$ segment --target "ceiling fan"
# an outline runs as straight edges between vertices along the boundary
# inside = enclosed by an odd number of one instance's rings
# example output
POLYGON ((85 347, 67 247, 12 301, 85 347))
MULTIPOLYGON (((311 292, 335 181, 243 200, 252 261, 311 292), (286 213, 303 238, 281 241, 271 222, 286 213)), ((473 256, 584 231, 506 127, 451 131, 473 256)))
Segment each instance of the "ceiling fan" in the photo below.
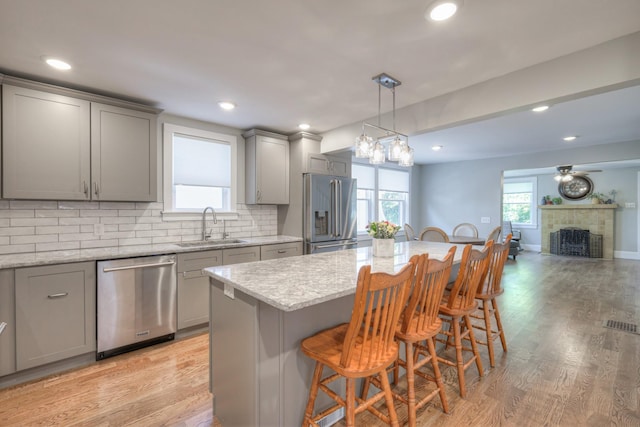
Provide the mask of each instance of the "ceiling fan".
POLYGON ((589 173, 602 172, 602 170, 593 170, 573 171, 573 165, 560 165, 556 166, 557 172, 554 176, 554 179, 559 182, 567 182, 572 180, 574 176, 585 176, 589 173))

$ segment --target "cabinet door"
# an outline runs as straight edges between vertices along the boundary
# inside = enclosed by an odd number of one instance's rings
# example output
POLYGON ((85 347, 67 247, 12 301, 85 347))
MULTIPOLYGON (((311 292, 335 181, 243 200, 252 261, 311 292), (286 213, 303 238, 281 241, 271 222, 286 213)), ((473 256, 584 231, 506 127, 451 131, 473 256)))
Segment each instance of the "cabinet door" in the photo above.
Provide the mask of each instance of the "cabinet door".
POLYGON ((312 173, 323 174, 327 175, 331 174, 330 167, 330 163, 324 155, 320 154, 314 154, 309 154, 308 159, 308 163, 307 172, 312 173))
POLYGON ((15 308, 14 285, 14 270, 0 270, 0 323, 4 322, 6 325, 0 335, 0 376, 10 374, 16 371, 15 348, 15 308))
POLYGON ((91 103, 91 132, 92 198, 96 200, 123 201, 155 201, 157 197, 157 162, 156 115, 95 103, 91 103))
POLYGON ((339 157, 327 156, 328 161, 330 162, 330 166, 331 174, 338 176, 345 177, 350 177, 351 173, 350 168, 350 161, 339 157))
POLYGON ((265 260, 282 258, 299 255, 303 255, 302 248, 302 242, 296 242, 294 243, 285 243, 269 245, 265 245, 261 247, 261 260, 265 260))
POLYGON ((203 274, 202 269, 209 267, 217 266, 222 264, 222 250, 215 250, 213 251, 204 251, 181 254, 177 255, 178 265, 178 278, 177 282, 178 288, 177 302, 178 329, 182 329, 203 324, 208 323, 209 319, 209 283, 208 276, 203 274))
POLYGON ((16 362, 17 370, 25 369, 86 353, 96 350, 96 296, 95 262, 87 262, 58 265, 16 269, 15 274, 16 326, 16 362))
POLYGON ((262 136, 258 136, 258 140, 256 146, 256 175, 258 192, 257 197, 257 202, 261 204, 289 204, 289 150, 288 141, 262 136))
POLYGON ((86 101, 24 88, 3 85, 3 193, 4 198, 25 199, 84 200, 89 199, 90 169, 90 104, 86 101))

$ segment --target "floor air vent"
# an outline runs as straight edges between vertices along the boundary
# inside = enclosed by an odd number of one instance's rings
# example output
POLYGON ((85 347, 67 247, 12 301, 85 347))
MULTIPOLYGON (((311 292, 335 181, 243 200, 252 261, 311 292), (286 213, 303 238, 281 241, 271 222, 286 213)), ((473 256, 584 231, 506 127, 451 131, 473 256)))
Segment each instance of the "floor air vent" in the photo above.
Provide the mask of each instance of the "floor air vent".
POLYGON ((607 320, 603 322, 603 327, 618 330, 635 334, 639 334, 637 329, 637 325, 629 323, 612 320, 607 320))

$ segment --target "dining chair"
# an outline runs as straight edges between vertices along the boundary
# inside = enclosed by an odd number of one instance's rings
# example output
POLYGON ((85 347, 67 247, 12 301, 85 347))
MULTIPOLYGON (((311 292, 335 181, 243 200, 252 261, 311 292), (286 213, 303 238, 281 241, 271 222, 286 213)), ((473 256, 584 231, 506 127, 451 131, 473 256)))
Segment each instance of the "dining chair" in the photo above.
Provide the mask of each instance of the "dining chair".
POLYGON ((437 227, 425 227, 420 233, 419 240, 423 241, 442 242, 449 243, 449 238, 445 231, 437 227))
POLYGON ((469 366, 475 362, 480 377, 484 375, 482 363, 471 322, 470 316, 478 307, 475 297, 477 289, 486 272, 492 247, 494 242, 490 240, 482 250, 472 249, 472 245, 464 245, 459 272, 449 294, 444 297, 439 308, 439 314, 443 320, 449 323, 449 330, 440 332, 445 338, 436 340, 448 346, 452 340, 456 351, 455 361, 439 356, 438 361, 457 368, 460 395, 464 398, 466 396, 465 371, 469 366), (468 361, 464 360, 463 352, 472 352, 472 356, 468 361), (463 339, 469 341, 471 348, 461 346, 463 339), (464 324, 464 329, 460 327, 464 324))
POLYGON ((478 230, 474 224, 468 223, 460 223, 453 228, 452 235, 455 236, 478 237, 478 230))
POLYGON ((493 341, 500 336, 503 352, 507 352, 507 345, 496 298, 504 292, 501 286, 501 281, 505 263, 509 254, 512 235, 508 234, 504 242, 500 243, 494 242, 492 247, 488 269, 476 292, 476 298, 480 304, 477 311, 470 317, 483 320, 483 324, 473 323, 473 327, 484 332, 486 337, 486 341, 476 340, 477 343, 488 347, 489 357, 491 367, 495 367, 495 361, 493 341), (492 320, 492 316, 495 320, 497 330, 493 331, 492 320), (477 314, 480 310, 482 315, 477 314))
POLYGON ((414 230, 409 224, 405 223, 404 226, 406 241, 411 241, 416 240, 416 235, 414 230))
POLYGON ((386 371, 387 367, 393 364, 397 357, 399 347, 395 339, 396 326, 406 303, 415 272, 415 263, 409 262, 396 274, 389 274, 382 272, 371 273, 371 265, 365 265, 359 271, 353 310, 350 322, 320 332, 301 341, 301 351, 316 362, 304 417, 303 426, 317 426, 320 419, 341 408, 345 408, 346 425, 350 427, 355 425, 355 415, 368 410, 385 422, 393 426, 399 425, 392 394, 386 371), (355 387, 357 378, 365 378, 375 374, 380 375, 381 391, 366 399, 359 399, 356 408, 355 387), (333 406, 314 415, 314 404, 319 391, 322 391, 337 403, 333 406), (346 380, 346 395, 344 399, 327 385, 343 376, 346 380), (389 415, 383 414, 372 406, 384 397, 389 415), (325 366, 333 371, 323 378, 322 374, 325 366))
POLYGON ((496 227, 490 232, 485 241, 485 244, 489 242, 490 241, 499 242, 499 238, 501 233, 502 228, 503 227, 500 226, 496 227))

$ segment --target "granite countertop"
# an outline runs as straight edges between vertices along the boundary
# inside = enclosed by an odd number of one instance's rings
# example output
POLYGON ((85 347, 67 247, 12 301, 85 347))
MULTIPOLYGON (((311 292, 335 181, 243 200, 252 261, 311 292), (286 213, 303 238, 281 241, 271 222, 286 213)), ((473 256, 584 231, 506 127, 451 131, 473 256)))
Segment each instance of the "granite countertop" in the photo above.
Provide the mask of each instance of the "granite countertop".
POLYGON ((302 238, 281 235, 271 236, 244 238, 238 238, 242 243, 231 243, 186 247, 182 247, 175 243, 171 243, 152 245, 129 246, 106 248, 55 251, 0 255, 0 269, 67 263, 75 262, 103 260, 155 255, 233 248, 295 242, 301 242, 302 238))
POLYGON ((412 241, 395 243, 395 256, 391 258, 372 257, 371 247, 285 258, 286 262, 280 259, 206 268, 204 273, 282 311, 292 311, 355 293, 358 271, 364 265, 372 264, 372 271, 396 272, 406 264, 412 255, 428 252, 433 258, 442 259, 451 246, 458 246, 454 259, 454 264, 460 263, 463 245, 455 245, 444 243, 412 241))

